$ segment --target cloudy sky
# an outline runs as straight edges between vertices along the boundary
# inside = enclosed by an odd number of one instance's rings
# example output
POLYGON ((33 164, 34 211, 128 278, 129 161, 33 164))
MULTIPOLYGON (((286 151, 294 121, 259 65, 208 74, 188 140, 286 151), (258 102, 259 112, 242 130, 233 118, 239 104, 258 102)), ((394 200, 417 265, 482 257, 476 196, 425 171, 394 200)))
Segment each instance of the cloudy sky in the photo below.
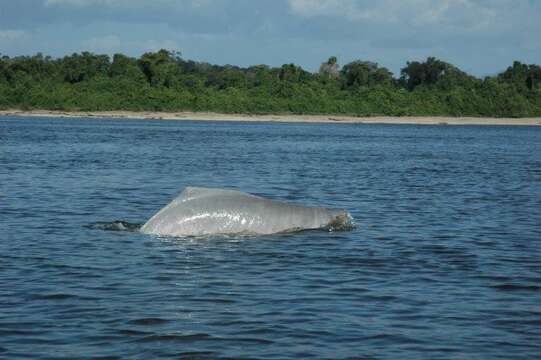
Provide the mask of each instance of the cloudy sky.
POLYGON ((162 48, 181 51, 185 58, 221 64, 251 65, 260 64, 278 65, 293 62, 311 70, 317 69, 320 63, 335 54, 341 64, 357 59, 376 61, 396 72, 409 60, 418 60, 433 56, 446 60, 473 74, 481 76, 493 74, 505 69, 513 60, 541 64, 541 0, 0 0, 0 53, 11 56, 39 53, 57 56, 83 51, 112 54, 119 52, 135 56, 162 48))

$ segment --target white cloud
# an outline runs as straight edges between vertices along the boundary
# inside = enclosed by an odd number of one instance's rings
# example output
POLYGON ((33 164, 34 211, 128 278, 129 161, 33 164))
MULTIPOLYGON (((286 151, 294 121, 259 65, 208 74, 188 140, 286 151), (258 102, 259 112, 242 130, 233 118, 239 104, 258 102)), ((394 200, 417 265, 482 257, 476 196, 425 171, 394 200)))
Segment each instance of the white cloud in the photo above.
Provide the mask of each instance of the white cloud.
POLYGON ((289 0, 288 3, 293 12, 299 15, 309 17, 315 16, 336 15, 346 15, 347 13, 345 10, 352 7, 354 3, 350 0, 303 0, 289 0))
POLYGON ((133 0, 45 0, 45 6, 69 6, 80 7, 96 5, 111 7, 132 7, 136 6, 143 7, 154 7, 158 6, 165 7, 181 7, 190 6, 194 8, 198 8, 205 7, 210 5, 210 0, 133 0))
POLYGON ((149 51, 154 52, 162 49, 171 50, 178 50, 180 49, 179 45, 176 41, 168 39, 162 40, 157 40, 151 39, 145 41, 141 43, 139 47, 144 51, 149 51))
POLYGON ((11 41, 19 39, 25 36, 25 32, 21 30, 0 30, 0 41, 11 41))
POLYGON ((414 26, 430 26, 434 25, 455 27, 463 29, 477 29, 488 26, 494 23, 498 13, 497 9, 504 9, 512 4, 512 0, 496 0, 499 6, 494 6, 494 2, 490 3, 468 0, 382 0, 370 2, 359 0, 287 0, 292 13, 305 17, 335 16, 342 17, 354 22, 404 23, 414 26))
POLYGON ((107 4, 114 3, 114 0, 45 0, 45 5, 48 6, 62 5, 79 6, 84 6, 96 4, 107 4))
POLYGON ((211 1, 212 0, 191 0, 191 6, 195 8, 198 8, 207 7, 210 5, 211 1))
POLYGON ((465 26, 474 29, 480 29, 489 26, 493 24, 498 13, 495 8, 483 5, 473 0, 442 0, 438 1, 418 0, 416 1, 421 9, 415 18, 415 25, 448 25, 465 26))
POLYGON ((108 35, 100 37, 93 37, 84 41, 83 42, 83 46, 87 49, 94 52, 110 52, 119 49, 122 43, 119 37, 115 35, 108 35))

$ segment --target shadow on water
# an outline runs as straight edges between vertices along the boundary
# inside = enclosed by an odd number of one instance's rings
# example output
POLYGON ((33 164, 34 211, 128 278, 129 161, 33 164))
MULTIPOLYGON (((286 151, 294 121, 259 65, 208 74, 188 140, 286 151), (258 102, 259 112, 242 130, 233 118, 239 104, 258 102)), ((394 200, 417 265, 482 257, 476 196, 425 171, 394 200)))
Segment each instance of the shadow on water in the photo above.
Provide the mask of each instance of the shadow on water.
MULTIPOLYGON (((351 216, 348 213, 347 216, 343 216, 338 218, 334 221, 326 226, 319 229, 292 229, 288 231, 271 235, 281 235, 285 236, 298 233, 317 232, 337 232, 350 231, 356 228, 356 224, 351 216)), ((138 232, 144 224, 142 223, 133 223, 121 220, 117 220, 110 222, 99 222, 83 225, 83 227, 90 229, 108 231, 131 232, 138 232)), ((199 236, 187 236, 181 238, 198 238, 202 237, 207 238, 223 238, 252 237, 260 237, 265 235, 251 233, 246 231, 245 233, 231 234, 219 234, 199 236)))
POLYGON ((143 224, 141 223, 132 223, 125 221, 120 220, 116 220, 112 222, 97 222, 89 224, 83 225, 83 227, 90 229, 102 230, 107 231, 119 231, 134 232, 138 232, 143 224))

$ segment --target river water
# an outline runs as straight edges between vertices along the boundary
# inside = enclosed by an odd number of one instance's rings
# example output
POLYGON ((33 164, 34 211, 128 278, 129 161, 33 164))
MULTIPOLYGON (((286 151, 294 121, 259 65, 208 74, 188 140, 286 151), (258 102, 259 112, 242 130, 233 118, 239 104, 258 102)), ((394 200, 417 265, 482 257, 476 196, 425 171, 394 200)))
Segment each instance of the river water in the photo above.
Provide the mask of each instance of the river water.
POLYGON ((258 123, 31 118, 2 117, 0 121, 0 358, 23 359, 119 358, 260 359, 530 359, 541 358, 541 127, 372 125, 258 123), (341 232, 314 231, 261 237, 171 238, 144 235, 134 231, 108 231, 94 225, 119 220, 141 224, 188 185, 234 189, 299 204, 348 209, 357 223, 353 230, 341 232))

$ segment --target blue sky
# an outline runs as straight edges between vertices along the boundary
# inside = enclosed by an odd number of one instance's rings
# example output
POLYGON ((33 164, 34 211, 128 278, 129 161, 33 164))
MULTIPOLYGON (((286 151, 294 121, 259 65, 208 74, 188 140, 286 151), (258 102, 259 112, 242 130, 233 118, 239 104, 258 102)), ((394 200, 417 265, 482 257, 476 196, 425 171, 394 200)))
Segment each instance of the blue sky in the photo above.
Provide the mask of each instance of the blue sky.
POLYGON ((432 55, 450 62, 468 72, 479 76, 495 74, 516 61, 541 64, 541 0, 0 0, 0 53, 11 56, 41 53, 57 56, 83 51, 112 54, 119 52, 134 56, 162 48, 181 51, 185 58, 220 64, 232 64, 244 66, 259 64, 279 65, 294 62, 309 70, 316 70, 321 62, 334 54, 342 65, 356 59, 375 61, 397 73, 407 60, 420 60, 432 55))

